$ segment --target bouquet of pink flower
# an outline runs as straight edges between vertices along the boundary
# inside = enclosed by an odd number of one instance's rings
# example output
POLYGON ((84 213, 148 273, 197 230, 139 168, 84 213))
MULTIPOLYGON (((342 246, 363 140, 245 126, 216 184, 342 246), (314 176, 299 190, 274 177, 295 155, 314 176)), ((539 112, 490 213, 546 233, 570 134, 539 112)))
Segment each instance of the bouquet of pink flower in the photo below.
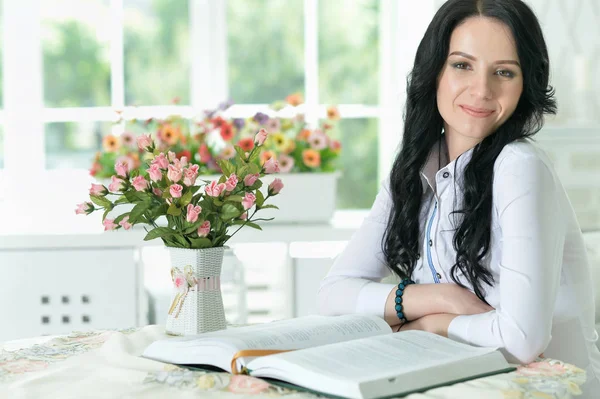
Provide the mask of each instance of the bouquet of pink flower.
POLYGON ((280 179, 276 179, 269 185, 265 196, 260 190, 263 184, 260 179, 266 174, 277 173, 280 169, 275 159, 259 166, 256 161, 260 153, 260 148, 267 136, 267 132, 262 128, 255 136, 255 148, 248 153, 236 146, 235 163, 219 159, 218 164, 223 173, 219 180, 209 182, 198 179, 198 165, 190 164, 185 156, 178 158, 174 152, 164 153, 157 149, 150 135, 143 135, 137 138, 138 147, 148 153, 143 158, 148 159, 147 176, 136 169, 131 169, 126 161, 115 164, 115 172, 108 187, 100 184, 92 184, 89 193, 91 201, 79 204, 75 213, 88 215, 98 210, 104 211, 103 222, 105 230, 128 229, 137 224, 150 225, 144 240, 161 238, 166 246, 197 249, 223 246, 235 233, 245 226, 262 229, 256 222, 272 220, 253 217, 259 210, 278 207, 264 203, 270 198, 278 194, 284 186, 280 179), (132 210, 112 219, 107 218, 109 211, 122 204, 134 204, 132 210), (167 225, 157 225, 158 217, 166 217, 167 225), (114 202, 107 198, 109 194, 119 196, 114 202), (233 226, 240 226, 232 233, 228 230, 233 226))

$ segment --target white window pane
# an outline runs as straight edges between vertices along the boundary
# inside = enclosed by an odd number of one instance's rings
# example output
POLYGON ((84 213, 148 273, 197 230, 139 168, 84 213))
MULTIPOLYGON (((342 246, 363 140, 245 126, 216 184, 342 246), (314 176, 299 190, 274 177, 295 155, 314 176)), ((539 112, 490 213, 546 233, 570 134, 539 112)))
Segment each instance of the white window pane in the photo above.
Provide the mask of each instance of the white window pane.
POLYGON ((89 121, 80 123, 70 122, 48 123, 45 127, 46 163, 46 169, 67 169, 72 168, 89 169, 91 166, 97 151, 101 150, 103 132, 109 132, 112 125, 110 122, 89 121))
POLYGON ((337 209, 367 209, 371 207, 379 188, 378 171, 378 118, 362 118, 358 119, 340 119, 338 128, 342 147, 340 161, 342 175, 338 181, 337 192, 337 209))
POLYGON ((228 0, 227 15, 228 37, 229 76, 230 97, 235 103, 244 104, 271 103, 277 100, 283 100, 288 94, 304 91, 303 0, 228 0))
POLYGON ((0 125, 0 169, 3 169, 4 167, 4 129, 2 125, 0 125))
POLYGON ((124 49, 125 101, 127 105, 160 105, 169 104, 173 98, 179 98, 179 104, 190 104, 190 74, 189 9, 188 0, 124 0, 124 49))
POLYGON ((319 70, 320 102, 328 104, 354 103, 361 104, 378 104, 379 39, 379 0, 357 0, 353 1, 337 0, 325 0, 319 2, 319 70))
POLYGON ((110 15, 109 0, 102 0, 42 0, 41 16, 42 20, 42 42, 44 69, 44 89, 45 105, 49 107, 78 107, 110 105, 110 63, 109 59, 110 15))

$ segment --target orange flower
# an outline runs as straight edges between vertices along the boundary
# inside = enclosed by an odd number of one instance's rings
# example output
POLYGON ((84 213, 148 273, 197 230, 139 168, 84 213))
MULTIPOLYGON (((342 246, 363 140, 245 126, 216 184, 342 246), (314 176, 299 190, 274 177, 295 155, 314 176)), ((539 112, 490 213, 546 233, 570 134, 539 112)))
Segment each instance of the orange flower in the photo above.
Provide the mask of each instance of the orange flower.
POLYGON ((306 166, 315 168, 320 166, 321 162, 321 158, 319 152, 312 149, 306 149, 302 152, 303 162, 304 162, 306 166))
POLYGON ((231 124, 224 122, 221 126, 220 133, 223 140, 228 141, 232 140, 234 136, 234 132, 233 127, 231 124))
POLYGON ((269 151, 265 151, 260 154, 260 161, 261 165, 262 165, 270 159, 272 159, 270 158, 276 159, 276 155, 273 151, 267 150, 269 151))
POLYGON ((103 147, 105 151, 110 152, 116 152, 120 147, 119 141, 118 141, 117 137, 116 137, 112 135, 107 135, 103 140, 103 147))
POLYGON ((160 130, 160 133, 161 139, 171 146, 176 144, 179 140, 180 136, 180 132, 179 129, 169 124, 165 124, 167 125, 162 126, 160 130))
POLYGON ((293 106, 297 106, 303 103, 303 97, 301 93, 293 93, 295 94, 288 95, 286 98, 286 102, 291 105, 293 106))
POLYGON ((253 138, 249 137, 248 138, 244 138, 239 141, 237 145, 245 152, 251 151, 254 147, 254 142, 253 138))
POLYGON ((327 115, 328 119, 333 120, 339 120, 340 118, 340 114, 336 106, 330 106, 327 110, 327 115))
POLYGON ((298 134, 297 138, 298 140, 307 141, 308 137, 311 135, 311 131, 308 129, 304 129, 298 134))

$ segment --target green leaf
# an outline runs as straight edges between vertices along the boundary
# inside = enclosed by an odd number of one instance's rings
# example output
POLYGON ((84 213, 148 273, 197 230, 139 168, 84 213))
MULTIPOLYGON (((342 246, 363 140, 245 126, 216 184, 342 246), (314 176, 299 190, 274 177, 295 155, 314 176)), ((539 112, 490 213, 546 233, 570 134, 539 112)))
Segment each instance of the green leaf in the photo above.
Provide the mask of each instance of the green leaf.
POLYGON ((187 191, 181 198, 180 202, 182 208, 187 206, 190 202, 192 198, 193 194, 192 191, 187 191))
POLYGON ((190 248, 191 246, 191 244, 185 237, 178 234, 174 235, 172 237, 173 241, 174 240, 179 244, 180 244, 182 248, 190 248))
POLYGON ((114 203, 115 205, 129 203, 129 200, 123 195, 121 195, 114 203))
POLYGON ((134 207, 131 211, 129 215, 130 215, 129 222, 132 223, 138 223, 143 216, 143 215, 149 208, 151 204, 148 202, 141 202, 134 206, 134 207))
POLYGON ((230 219, 235 218, 241 215, 242 212, 236 207, 231 204, 227 203, 223 205, 221 212, 220 217, 222 220, 226 220, 230 219))
POLYGON ((150 198, 147 193, 133 190, 129 190, 124 193, 124 195, 128 200, 130 203, 134 203, 139 202, 148 201, 150 198))
POLYGON ((194 238, 190 237, 188 238, 191 243, 191 248, 195 249, 210 248, 212 245, 211 240, 205 237, 199 238, 194 238))
POLYGON ((270 204, 266 205, 264 205, 260 208, 263 209, 280 209, 277 206, 270 204))
POLYGON ((247 222, 245 226, 247 226, 251 227, 255 229, 262 230, 262 229, 258 224, 251 222, 247 222))
POLYGON ((256 193, 256 203, 257 209, 260 209, 264 203, 265 198, 264 197, 264 196, 260 190, 257 190, 256 193))
POLYGON ((241 159, 241 160, 245 160, 246 154, 245 156, 245 151, 240 147, 236 145, 234 147, 238 155, 241 159))
MULTIPOLYGON (((261 151, 259 150, 255 150, 250 156, 248 162, 253 163, 259 158, 261 151)), ((256 165, 257 167, 259 166, 257 165, 256 165)), ((256 173, 258 173, 257 171, 256 173)))
POLYGON ((149 233, 145 236, 144 241, 148 241, 159 237, 162 238, 170 237, 174 235, 175 235, 175 231, 169 228, 165 227, 158 227, 154 229, 148 232, 149 233))
POLYGON ((217 198, 215 197, 213 200, 214 205, 218 206, 222 206, 223 204, 223 202, 217 198))
POLYGON ((221 169, 224 175, 227 176, 231 175, 234 171, 235 169, 234 167, 229 161, 225 160, 218 160, 217 163, 221 169))
POLYGON ((168 216, 169 215, 176 216, 180 216, 182 212, 181 208, 177 207, 178 206, 174 203, 172 203, 169 207, 167 211, 168 216))
POLYGON ((112 209, 106 209, 103 215, 102 219, 103 223, 104 221, 106 218, 106 217, 111 210, 112 209))
POLYGON ((231 195, 225 198, 225 202, 240 202, 240 204, 243 200, 243 197, 238 195, 231 195))
POLYGON ((112 210, 112 202, 105 197, 99 196, 90 196, 91 201, 95 204, 102 207, 107 208, 111 208, 112 210))
POLYGON ((186 228, 183 230, 183 234, 190 234, 198 230, 198 229, 202 224, 205 221, 202 219, 198 219, 197 221, 190 226, 186 228))

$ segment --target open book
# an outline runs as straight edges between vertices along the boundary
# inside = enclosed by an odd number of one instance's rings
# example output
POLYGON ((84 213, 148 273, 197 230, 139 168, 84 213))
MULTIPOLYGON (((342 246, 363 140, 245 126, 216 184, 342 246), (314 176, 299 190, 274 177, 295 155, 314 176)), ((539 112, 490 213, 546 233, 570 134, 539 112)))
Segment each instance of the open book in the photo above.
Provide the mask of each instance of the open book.
POLYGON ((514 370, 496 348, 481 348, 469 346, 431 333, 416 331, 393 333, 389 325, 380 317, 363 315, 347 315, 343 316, 310 316, 236 328, 190 336, 160 340, 149 345, 143 353, 144 357, 169 363, 194 366, 208 365, 234 373, 244 372, 255 377, 272 379, 274 383, 283 382, 332 396, 352 398, 375 398, 402 395, 480 377, 514 370))

